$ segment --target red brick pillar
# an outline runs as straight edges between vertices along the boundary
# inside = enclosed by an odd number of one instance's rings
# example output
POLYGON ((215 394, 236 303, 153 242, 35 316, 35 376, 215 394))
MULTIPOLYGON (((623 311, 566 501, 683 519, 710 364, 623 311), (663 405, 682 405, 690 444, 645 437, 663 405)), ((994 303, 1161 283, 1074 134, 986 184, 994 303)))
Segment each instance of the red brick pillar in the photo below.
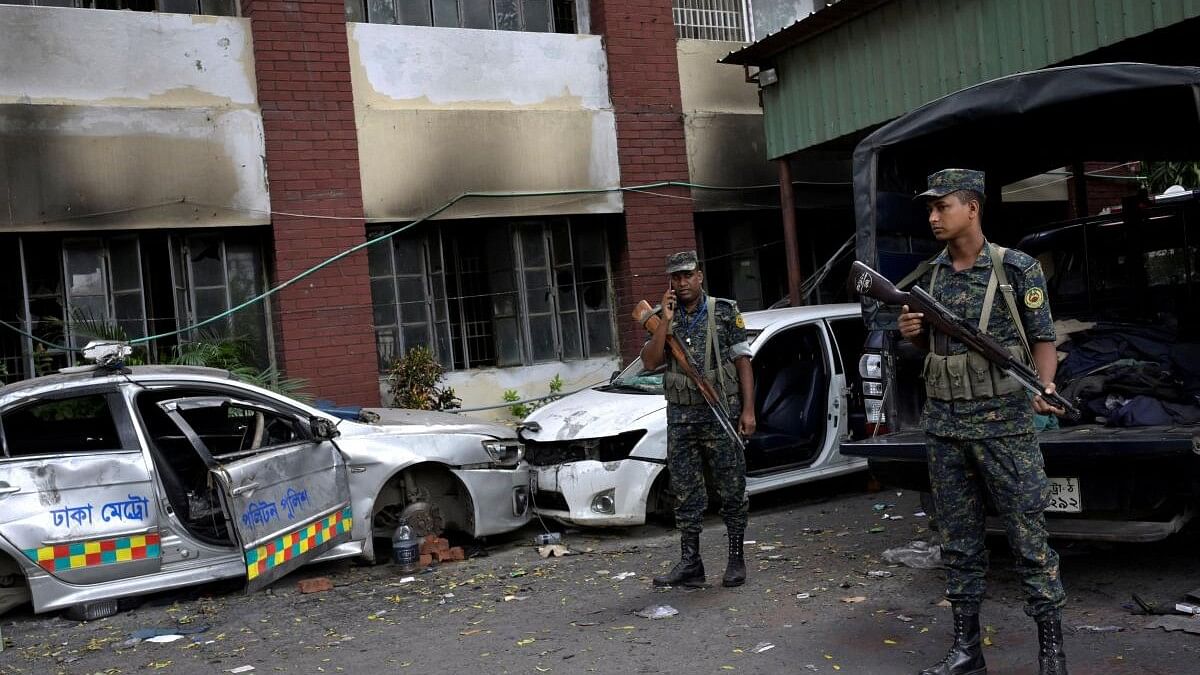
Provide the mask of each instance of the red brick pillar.
MULTIPOLYGON (((273 215, 276 281, 285 280, 323 260, 364 240, 363 209, 344 0, 242 0, 243 15, 251 20, 257 84, 266 140, 266 158, 272 208, 275 212, 338 217, 334 219, 273 215)), ((343 404, 378 405, 380 398, 366 253, 362 251, 308 277, 275 296, 280 364, 288 376, 309 379, 311 393, 343 404)))
MULTIPOLYGON (((593 31, 604 36, 608 61, 610 93, 615 111, 619 164, 623 187, 668 180, 688 181, 688 168, 671 0, 591 0, 593 31)), ((692 203, 686 199, 631 193, 624 194, 626 239, 614 263, 622 355, 627 359, 636 356, 645 340, 645 332, 629 318, 633 306, 643 298, 656 305, 668 285, 663 265, 666 253, 697 248, 692 203)), ((655 190, 678 197, 691 196, 685 189, 655 190)))

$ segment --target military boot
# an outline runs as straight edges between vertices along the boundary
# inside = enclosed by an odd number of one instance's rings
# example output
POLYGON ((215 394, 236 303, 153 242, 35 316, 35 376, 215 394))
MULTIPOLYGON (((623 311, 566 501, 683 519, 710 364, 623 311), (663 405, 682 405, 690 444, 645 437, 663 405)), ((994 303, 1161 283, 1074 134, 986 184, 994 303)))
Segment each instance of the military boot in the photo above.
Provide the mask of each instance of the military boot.
POLYGON ((982 649, 979 617, 977 613, 968 614, 959 606, 955 606, 953 610, 954 620, 954 641, 944 659, 935 665, 920 671, 920 675, 985 675, 987 671, 982 649))
POLYGON ((1037 621, 1039 644, 1039 675, 1067 675, 1066 657, 1063 647, 1063 638, 1060 615, 1056 612, 1042 618, 1037 621))
POLYGON ((705 583, 705 573, 700 554, 699 541, 700 537, 699 533, 681 533, 681 559, 667 574, 654 577, 653 584, 657 586, 699 585, 705 583))
POLYGON ((722 581, 724 587, 735 587, 743 585, 746 581, 747 573, 744 557, 743 546, 744 530, 728 530, 728 563, 722 581))

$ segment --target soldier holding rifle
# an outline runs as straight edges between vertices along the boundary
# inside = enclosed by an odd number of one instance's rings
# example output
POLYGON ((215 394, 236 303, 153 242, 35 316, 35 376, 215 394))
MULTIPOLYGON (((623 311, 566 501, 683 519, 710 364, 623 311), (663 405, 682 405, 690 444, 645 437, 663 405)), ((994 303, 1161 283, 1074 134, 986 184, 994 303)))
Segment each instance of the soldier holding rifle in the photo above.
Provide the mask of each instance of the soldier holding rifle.
MULTIPOLYGON (((979 609, 984 593, 988 554, 985 545, 985 494, 990 494, 1003 523, 1027 596, 1026 613, 1036 620, 1039 639, 1039 672, 1043 675, 1067 673, 1059 610, 1066 603, 1057 554, 1048 544, 1043 512, 1049 501, 1049 485, 1034 428, 1033 412, 1063 414, 1038 395, 1031 398, 1019 382, 975 351, 932 327, 921 312, 911 312, 906 304, 899 315, 899 332, 913 344, 928 351, 924 369, 927 399, 923 413, 933 498, 943 535, 942 557, 947 567, 947 593, 954 615, 954 641, 944 660, 922 671, 922 675, 962 675, 986 673, 980 634, 979 609)), ((987 243, 981 229, 984 198, 984 174, 974 170, 946 169, 928 176, 928 190, 917 197, 927 200, 930 228, 945 249, 918 271, 918 285, 960 317, 972 321, 1036 370, 1047 396, 1053 394, 1056 366, 1055 333, 1040 264, 1027 254, 987 243)))
POLYGON ((668 472, 676 501, 675 516, 681 535, 681 559, 667 574, 653 578, 655 586, 704 584, 705 576, 699 545, 703 514, 708 500, 703 471, 707 464, 721 502, 720 512, 728 531, 728 565, 722 581, 726 587, 742 585, 747 577, 742 545, 748 518, 745 459, 740 439, 730 438, 734 428, 745 438, 755 431, 753 375, 750 363, 750 350, 742 318, 734 301, 707 296, 702 287, 704 277, 694 250, 667 255, 666 265, 671 285, 662 298, 661 318, 641 352, 642 363, 648 371, 667 364, 663 382, 667 402, 668 440, 668 472), (675 352, 687 359, 717 395, 716 406, 705 400, 699 384, 688 376, 689 364, 681 363, 667 347, 670 335, 683 349, 675 352), (721 424, 716 417, 723 414, 731 424, 721 424))

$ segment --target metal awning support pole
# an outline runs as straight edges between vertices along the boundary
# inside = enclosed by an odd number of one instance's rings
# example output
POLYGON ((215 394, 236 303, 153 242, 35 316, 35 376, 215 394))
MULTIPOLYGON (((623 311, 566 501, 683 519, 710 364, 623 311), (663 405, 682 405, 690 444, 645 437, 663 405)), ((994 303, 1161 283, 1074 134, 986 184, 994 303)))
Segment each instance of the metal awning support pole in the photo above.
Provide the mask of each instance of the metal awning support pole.
POLYGON ((1088 214, 1088 198, 1087 179, 1084 162, 1074 162, 1072 165, 1074 196, 1075 218, 1085 218, 1088 214))
POLYGON ((799 256, 794 193, 789 160, 785 157, 777 161, 779 172, 780 200, 787 267, 788 283, 788 293, 791 306, 797 307, 802 305, 800 260, 799 256))

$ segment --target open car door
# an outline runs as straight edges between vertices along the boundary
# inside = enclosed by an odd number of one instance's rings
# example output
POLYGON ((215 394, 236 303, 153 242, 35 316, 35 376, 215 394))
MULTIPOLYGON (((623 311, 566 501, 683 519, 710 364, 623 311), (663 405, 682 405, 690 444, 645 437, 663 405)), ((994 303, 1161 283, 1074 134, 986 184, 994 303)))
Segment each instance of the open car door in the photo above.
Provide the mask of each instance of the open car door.
POLYGON ((186 436, 208 466, 234 535, 242 548, 247 571, 248 593, 262 588, 349 538, 353 526, 347 467, 338 448, 329 440, 337 434, 332 425, 322 418, 306 419, 290 412, 259 403, 223 396, 206 396, 165 400, 158 404, 186 436))

